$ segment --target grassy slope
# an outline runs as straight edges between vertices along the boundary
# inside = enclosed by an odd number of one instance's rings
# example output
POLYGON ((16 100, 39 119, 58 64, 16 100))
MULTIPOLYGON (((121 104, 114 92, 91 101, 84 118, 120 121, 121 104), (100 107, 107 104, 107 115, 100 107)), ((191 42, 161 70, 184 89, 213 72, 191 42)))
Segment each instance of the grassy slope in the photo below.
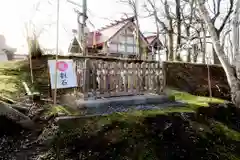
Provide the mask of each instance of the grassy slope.
POLYGON ((16 100, 20 97, 24 95, 24 89, 22 83, 23 81, 28 82, 29 82, 30 78, 29 75, 28 65, 26 61, 12 61, 8 62, 5 62, 0 64, 0 95, 16 100))
MULTIPOLYGON (((174 95, 177 100, 180 100, 188 103, 189 105, 182 107, 177 107, 151 111, 137 111, 129 113, 118 113, 107 116, 101 117, 97 117, 86 120, 81 121, 79 126, 83 127, 86 132, 87 133, 83 133, 81 129, 76 132, 72 132, 61 135, 59 140, 71 138, 76 137, 80 134, 89 136, 98 135, 98 139, 104 138, 98 134, 104 131, 104 133, 109 134, 108 139, 108 143, 123 142, 123 138, 127 140, 127 144, 132 143, 136 144, 140 141, 145 142, 146 139, 138 138, 142 136, 144 137, 146 133, 140 130, 138 125, 143 126, 145 128, 150 126, 144 124, 146 119, 160 115, 168 114, 170 112, 190 112, 195 110, 200 106, 207 106, 207 103, 210 102, 222 103, 223 100, 212 98, 194 96, 190 94, 184 92, 180 92, 175 90, 168 90, 167 92, 172 95, 174 95), (106 131, 106 126, 113 127, 109 132, 109 127, 106 131), (137 129, 139 133, 134 133, 137 129), (114 123, 119 125, 113 125, 114 123)), ((24 89, 22 85, 22 81, 29 82, 30 78, 29 77, 28 65, 27 65, 26 61, 11 61, 13 62, 1 63, 0 66, 0 94, 6 97, 16 100, 20 97, 24 95, 24 89)), ((206 132, 209 132, 211 134, 224 136, 226 140, 240 142, 240 134, 223 123, 214 120, 207 125, 197 122, 190 122, 190 123, 195 131, 198 132, 199 128, 204 128, 205 132, 200 133, 200 137, 206 137, 206 132)), ((240 159, 235 155, 230 153, 231 149, 230 149, 218 144, 214 144, 213 148, 214 147, 219 149, 219 153, 223 154, 230 159, 240 159)), ((142 150, 145 154, 145 150, 143 146, 142 150)), ((79 124, 74 123, 74 127, 75 126, 79 124)), ((59 112, 57 108, 55 112, 59 112)), ((59 109, 60 111, 65 110, 63 109, 59 109)), ((69 128, 72 125, 68 125, 69 128)), ((143 155, 142 159, 145 155, 143 155)))
MULTIPOLYGON (((112 117, 112 118, 116 119, 116 116, 118 120, 119 119, 123 118, 124 119, 127 117, 136 117, 143 116, 145 117, 150 115, 163 114, 171 112, 190 112, 194 111, 199 107, 203 106, 207 107, 209 102, 216 103, 223 103, 224 101, 225 100, 214 98, 204 97, 191 95, 191 94, 184 92, 177 91, 177 90, 170 89, 166 91, 170 96, 174 96, 176 100, 178 100, 189 104, 184 107, 172 107, 163 109, 146 111, 136 111, 128 113, 117 113, 118 116, 117 117, 114 113, 114 116, 108 116, 108 118, 112 117)), ((67 115, 81 115, 81 113, 68 107, 62 106, 53 106, 55 107, 51 107, 51 108, 47 114, 52 114, 63 113, 67 115)))
POLYGON ((208 106, 208 103, 212 102, 213 103, 223 103, 224 101, 224 100, 216 98, 205 97, 192 95, 186 92, 183 92, 171 89, 167 89, 169 90, 166 90, 167 93, 171 95, 175 96, 175 99, 178 100, 185 102, 191 105, 200 106, 208 106))
POLYGON ((148 111, 136 111, 129 113, 116 113, 111 115, 100 117, 95 117, 67 123, 59 126, 62 128, 61 133, 56 139, 53 144, 57 143, 59 147, 67 149, 67 154, 64 156, 77 156, 74 154, 82 154, 83 157, 86 156, 91 158, 102 157, 102 159, 109 157, 113 157, 116 159, 147 159, 151 160, 161 157, 162 160, 173 159, 175 155, 189 156, 183 153, 185 151, 189 152, 195 159, 208 159, 207 156, 211 159, 236 160, 240 159, 240 155, 238 154, 240 139, 240 133, 234 130, 226 124, 215 119, 199 121, 191 121, 185 122, 175 117, 168 115, 174 112, 192 112, 201 106, 208 107, 208 102, 223 103, 224 100, 213 98, 195 96, 187 93, 174 90, 168 90, 168 93, 172 95, 177 99, 188 103, 185 107, 176 107, 158 110, 148 111), (167 124, 166 121, 169 121, 175 126, 165 130, 167 124), (172 147, 177 145, 179 149, 172 147), (76 150, 72 150, 72 148, 76 148, 76 150), (202 156, 206 158, 201 158, 202 156))

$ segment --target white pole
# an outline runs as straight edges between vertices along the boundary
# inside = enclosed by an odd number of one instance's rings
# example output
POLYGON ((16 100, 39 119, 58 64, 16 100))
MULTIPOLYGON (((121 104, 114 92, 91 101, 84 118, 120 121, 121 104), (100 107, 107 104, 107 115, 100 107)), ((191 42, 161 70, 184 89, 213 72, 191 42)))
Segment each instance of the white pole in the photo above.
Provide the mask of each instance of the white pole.
POLYGON ((82 31, 81 29, 82 33, 82 41, 83 51, 83 55, 86 56, 86 50, 87 52, 86 48, 86 44, 87 46, 86 41, 85 29, 86 27, 87 13, 87 0, 83 0, 82 3, 83 8, 81 9, 83 9, 82 14, 83 12, 82 19, 82 31))
POLYGON ((56 105, 57 95, 57 63, 58 59, 59 45, 59 18, 60 4, 60 0, 57 0, 57 20, 56 35, 56 54, 55 61, 56 59, 55 72, 55 81, 54 96, 54 106, 56 105))

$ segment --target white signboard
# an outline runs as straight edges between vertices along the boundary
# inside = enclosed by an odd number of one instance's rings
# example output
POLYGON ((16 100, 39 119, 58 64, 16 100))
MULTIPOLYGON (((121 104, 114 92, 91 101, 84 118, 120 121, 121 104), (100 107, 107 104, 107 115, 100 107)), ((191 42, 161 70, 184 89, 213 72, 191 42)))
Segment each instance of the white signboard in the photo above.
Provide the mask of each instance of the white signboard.
POLYGON ((77 87, 77 81, 76 74, 75 70, 73 66, 73 61, 68 59, 61 59, 57 61, 57 65, 56 64, 56 60, 48 60, 48 65, 50 73, 51 88, 54 89, 55 89, 55 85, 56 79, 55 81, 56 75, 55 77, 56 70, 55 72, 56 65, 57 67, 57 88, 70 88, 77 87))

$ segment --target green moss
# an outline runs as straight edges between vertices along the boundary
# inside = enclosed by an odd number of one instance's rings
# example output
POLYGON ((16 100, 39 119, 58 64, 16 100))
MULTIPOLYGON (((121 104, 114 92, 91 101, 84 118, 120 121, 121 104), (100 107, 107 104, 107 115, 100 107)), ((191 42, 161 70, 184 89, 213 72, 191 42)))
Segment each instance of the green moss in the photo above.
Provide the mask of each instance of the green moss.
MULTIPOLYGON (((135 159, 155 159, 156 151, 162 151, 156 149, 159 144, 164 141, 162 133, 155 134, 151 131, 158 125, 160 131, 162 126, 160 121, 154 121, 147 124, 147 119, 158 119, 158 115, 167 115, 173 112, 192 112, 200 106, 208 107, 208 102, 223 103, 224 101, 220 99, 196 96, 183 92, 171 90, 168 93, 173 96, 178 100, 188 103, 186 106, 172 107, 163 109, 143 111, 134 111, 125 113, 115 113, 110 115, 85 118, 79 120, 79 122, 74 121, 72 124, 66 124, 67 128, 60 127, 62 133, 55 139, 63 141, 57 143, 64 143, 66 147, 81 143, 82 137, 86 138, 92 137, 90 141, 96 141, 95 145, 100 143, 107 142, 111 147, 106 148, 105 153, 113 153, 117 150, 123 154, 135 155, 137 152, 135 159), (155 142, 161 142, 156 146, 155 142), (116 147, 117 144, 120 144, 113 150, 112 148, 116 147), (151 135, 147 134, 151 133, 151 135)), ((222 123, 214 121, 209 123, 205 123, 193 121, 189 121, 189 126, 184 128, 185 133, 178 133, 183 135, 191 133, 195 135, 195 140, 202 139, 197 143, 202 143, 201 148, 197 148, 197 150, 205 150, 205 143, 209 146, 208 150, 210 154, 215 154, 226 159, 233 160, 239 159, 238 155, 235 155, 235 149, 233 150, 229 149, 228 141, 239 141, 240 137, 239 133, 229 128, 222 123), (217 139, 210 139, 216 135, 227 145, 220 145, 217 139), (189 128, 194 130, 192 131, 188 132, 189 128)), ((61 108, 56 110, 61 110, 61 108)))
POLYGON ((185 102, 191 105, 200 106, 208 106, 208 103, 212 102, 213 103, 224 103, 224 100, 221 99, 208 97, 198 96, 193 95, 186 92, 183 92, 171 89, 169 89, 165 91, 170 95, 176 96, 175 97, 176 100, 181 100, 179 101, 185 102))
POLYGON ((229 127, 223 124, 224 123, 217 122, 213 122, 212 126, 212 130, 216 133, 219 134, 223 134, 227 138, 231 140, 238 141, 240 141, 240 133, 236 131, 229 128, 227 128, 229 127))
POLYGON ((75 110, 69 107, 65 106, 58 105, 56 106, 50 106, 46 107, 47 109, 45 110, 48 110, 44 113, 47 115, 51 115, 49 116, 54 115, 61 114, 62 112, 62 114, 70 116, 70 115, 72 116, 76 115, 80 115, 81 113, 77 110, 75 110))

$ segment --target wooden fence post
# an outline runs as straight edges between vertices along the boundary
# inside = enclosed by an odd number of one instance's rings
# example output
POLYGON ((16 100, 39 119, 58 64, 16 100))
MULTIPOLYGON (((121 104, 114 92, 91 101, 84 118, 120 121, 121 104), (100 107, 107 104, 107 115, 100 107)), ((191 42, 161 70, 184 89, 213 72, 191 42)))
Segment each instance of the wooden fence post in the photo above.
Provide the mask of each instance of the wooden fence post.
POLYGON ((166 66, 166 62, 163 62, 161 67, 161 64, 160 66, 160 70, 162 70, 162 83, 160 87, 161 87, 161 92, 163 92, 163 91, 166 86, 166 77, 167 79, 166 71, 167 67, 166 66))
POLYGON ((89 86, 90 82, 89 84, 90 79, 90 75, 91 65, 89 59, 85 59, 84 66, 84 82, 83 89, 84 95, 84 99, 88 98, 89 86))

